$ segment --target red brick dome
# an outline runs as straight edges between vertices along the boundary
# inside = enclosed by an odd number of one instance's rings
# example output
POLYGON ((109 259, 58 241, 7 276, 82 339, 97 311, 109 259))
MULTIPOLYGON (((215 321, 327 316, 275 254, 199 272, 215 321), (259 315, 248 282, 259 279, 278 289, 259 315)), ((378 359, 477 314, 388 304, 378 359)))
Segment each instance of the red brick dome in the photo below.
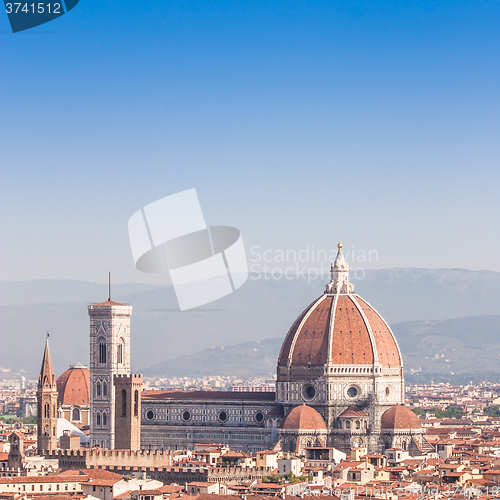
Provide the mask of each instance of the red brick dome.
POLYGON ((325 293, 306 308, 293 324, 283 342, 278 361, 278 367, 309 367, 326 365, 368 365, 365 369, 360 367, 355 370, 366 370, 370 374, 373 369, 369 365, 378 364, 387 367, 402 367, 402 360, 398 345, 392 332, 388 325, 375 309, 366 301, 354 293, 354 287, 349 281, 349 267, 342 253, 342 244, 339 243, 337 256, 331 267, 331 281, 326 287, 325 293))
POLYGON ((294 408, 282 422, 281 428, 285 430, 326 430, 326 425, 322 416, 314 409, 304 403, 301 405, 294 408))
POLYGON ((384 412, 381 418, 381 429, 421 429, 422 427, 420 420, 414 412, 408 408, 400 405, 396 405, 384 412))
POLYGON ((90 382, 90 378, 89 369, 85 366, 78 364, 71 367, 62 374, 57 380, 58 400, 58 404, 63 405, 84 406, 89 405, 90 396, 89 392, 90 382))
POLYGON ((377 362, 383 366, 397 367, 402 365, 402 360, 398 345, 392 332, 388 325, 375 309, 366 301, 354 293, 330 293, 326 292, 309 306, 297 319, 290 329, 283 343, 277 366, 315 366, 327 364, 351 365, 372 365, 377 362))

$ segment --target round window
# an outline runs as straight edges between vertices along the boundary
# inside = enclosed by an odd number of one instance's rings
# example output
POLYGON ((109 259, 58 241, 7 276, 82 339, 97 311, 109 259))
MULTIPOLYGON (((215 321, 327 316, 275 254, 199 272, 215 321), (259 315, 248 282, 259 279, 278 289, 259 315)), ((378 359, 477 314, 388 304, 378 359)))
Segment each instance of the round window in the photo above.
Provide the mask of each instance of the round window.
POLYGON ((218 420, 222 423, 226 422, 228 419, 228 415, 226 411, 220 411, 218 415, 218 420))
POLYGON ((255 419, 257 423, 262 423, 264 420, 264 414, 261 412, 257 412, 255 415, 255 419))
POLYGON ((153 410, 148 410, 145 415, 147 420, 153 420, 154 416, 154 414, 153 410))
POLYGON ((190 421, 191 419, 191 412, 187 410, 185 410, 182 414, 182 420, 186 422, 190 421))
POLYGON ((358 394, 358 390, 356 387, 352 386, 347 391, 347 395, 351 398, 355 398, 358 394))
POLYGON ((316 395, 316 391, 315 387, 311 384, 305 384, 302 389, 302 393, 303 399, 308 400, 313 400, 316 395))
POLYGON ((390 391, 389 387, 386 387, 385 391, 386 397, 389 397, 390 393, 390 391))

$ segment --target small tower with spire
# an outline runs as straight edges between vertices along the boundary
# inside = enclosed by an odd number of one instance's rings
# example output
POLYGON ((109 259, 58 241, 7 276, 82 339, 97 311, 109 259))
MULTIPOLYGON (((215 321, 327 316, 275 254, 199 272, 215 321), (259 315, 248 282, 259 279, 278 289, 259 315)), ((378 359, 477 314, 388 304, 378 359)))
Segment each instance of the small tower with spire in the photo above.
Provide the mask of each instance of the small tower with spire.
POLYGON ((346 294, 354 293, 354 285, 349 282, 349 266, 344 257, 342 251, 342 245, 340 241, 337 246, 338 250, 335 260, 331 266, 331 281, 326 287, 326 293, 348 293, 346 294))
POLYGON ((49 334, 47 333, 45 347, 41 369, 38 382, 37 393, 37 426, 38 436, 37 447, 39 455, 45 451, 57 450, 57 406, 58 392, 49 347, 49 334))

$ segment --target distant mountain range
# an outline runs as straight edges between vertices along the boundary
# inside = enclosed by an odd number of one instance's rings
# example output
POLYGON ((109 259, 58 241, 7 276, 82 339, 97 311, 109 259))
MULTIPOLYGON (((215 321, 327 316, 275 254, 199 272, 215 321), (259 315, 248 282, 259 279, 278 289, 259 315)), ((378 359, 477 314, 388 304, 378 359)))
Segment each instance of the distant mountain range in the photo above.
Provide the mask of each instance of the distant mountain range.
MULTIPOLYGON (((158 287, 151 285, 131 284, 113 286, 113 299, 133 305, 132 326, 132 363, 135 372, 145 371, 145 368, 190 355, 213 346, 235 346, 260 342, 255 348, 264 352, 263 357, 254 354, 256 371, 260 362, 265 367, 270 359, 272 372, 276 356, 271 355, 273 341, 280 345, 293 321, 308 304, 323 292, 327 278, 312 280, 309 284, 307 278, 287 280, 255 279, 253 275, 242 288, 222 299, 195 310, 180 312, 172 286, 158 287)), ((36 280, 26 282, 0 282, 0 367, 11 368, 13 372, 24 371, 31 378, 38 373, 46 329, 51 335, 51 346, 55 369, 59 374, 74 362, 88 363, 89 352, 87 304, 107 300, 107 286, 78 281, 36 280)), ((405 341, 401 336, 410 335, 404 328, 421 328, 423 333, 428 322, 434 329, 441 320, 499 314, 500 273, 491 271, 467 271, 461 269, 386 269, 386 270, 367 270, 364 280, 354 280, 357 292, 369 301, 389 323, 415 322, 422 325, 403 328, 400 335, 394 326, 398 339, 403 346, 405 341)), ((428 352, 404 348, 408 353, 407 367, 421 367, 423 371, 447 362, 427 360, 428 352)), ((499 336, 489 330, 483 330, 493 345, 499 336)), ((475 362, 484 365, 481 356, 471 358, 471 367, 475 362)), ((442 349, 441 344, 428 344, 428 349, 442 349)), ((461 350, 459 360, 469 359, 461 350)), ((227 369, 218 361, 218 368, 221 371, 227 369)), ((457 327, 461 324, 461 320, 453 324, 457 327)), ((489 360, 490 351, 484 353, 489 360)), ((433 335, 422 335, 422 339, 433 335)))
MULTIPOLYGON (((500 378, 500 315, 472 317, 448 320, 407 322, 394 324, 391 327, 398 340, 403 356, 407 381, 452 380, 454 375, 463 374, 468 382, 471 378, 481 380, 489 372, 496 373, 496 379, 500 378)), ((176 376, 231 375, 245 378, 251 376, 265 376, 275 371, 277 359, 283 338, 272 338, 257 342, 250 342, 224 347, 213 347, 167 361, 143 370, 144 375, 172 377, 176 376)))

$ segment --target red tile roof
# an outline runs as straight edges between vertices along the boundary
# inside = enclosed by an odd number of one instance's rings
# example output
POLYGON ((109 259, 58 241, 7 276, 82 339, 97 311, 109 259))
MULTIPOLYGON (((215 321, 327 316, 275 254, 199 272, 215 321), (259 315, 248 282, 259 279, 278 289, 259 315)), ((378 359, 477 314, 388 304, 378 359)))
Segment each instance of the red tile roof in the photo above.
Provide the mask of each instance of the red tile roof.
POLYGON ((305 404, 295 407, 283 421, 281 427, 282 429, 295 430, 309 429, 318 430, 326 430, 326 425, 322 416, 314 409, 305 404))
POLYGON ((356 406, 350 406, 339 415, 339 417, 364 417, 368 416, 365 412, 356 406))
POLYGON ((235 400, 252 401, 256 400, 260 401, 264 400, 273 401, 275 400, 275 392, 243 392, 221 391, 173 391, 147 390, 141 393, 141 399, 144 400, 235 400))
POLYGON ((401 405, 396 405, 385 411, 381 418, 381 429, 420 429, 422 426, 419 419, 413 411, 401 405))
POLYGON ((107 299, 109 300, 100 303, 92 304, 94 306, 127 306, 128 304, 119 303, 114 301, 110 299, 107 299))
POLYGON ((85 475, 92 479, 115 479, 119 480, 123 478, 120 474, 105 470, 101 469, 81 469, 80 472, 85 475))

